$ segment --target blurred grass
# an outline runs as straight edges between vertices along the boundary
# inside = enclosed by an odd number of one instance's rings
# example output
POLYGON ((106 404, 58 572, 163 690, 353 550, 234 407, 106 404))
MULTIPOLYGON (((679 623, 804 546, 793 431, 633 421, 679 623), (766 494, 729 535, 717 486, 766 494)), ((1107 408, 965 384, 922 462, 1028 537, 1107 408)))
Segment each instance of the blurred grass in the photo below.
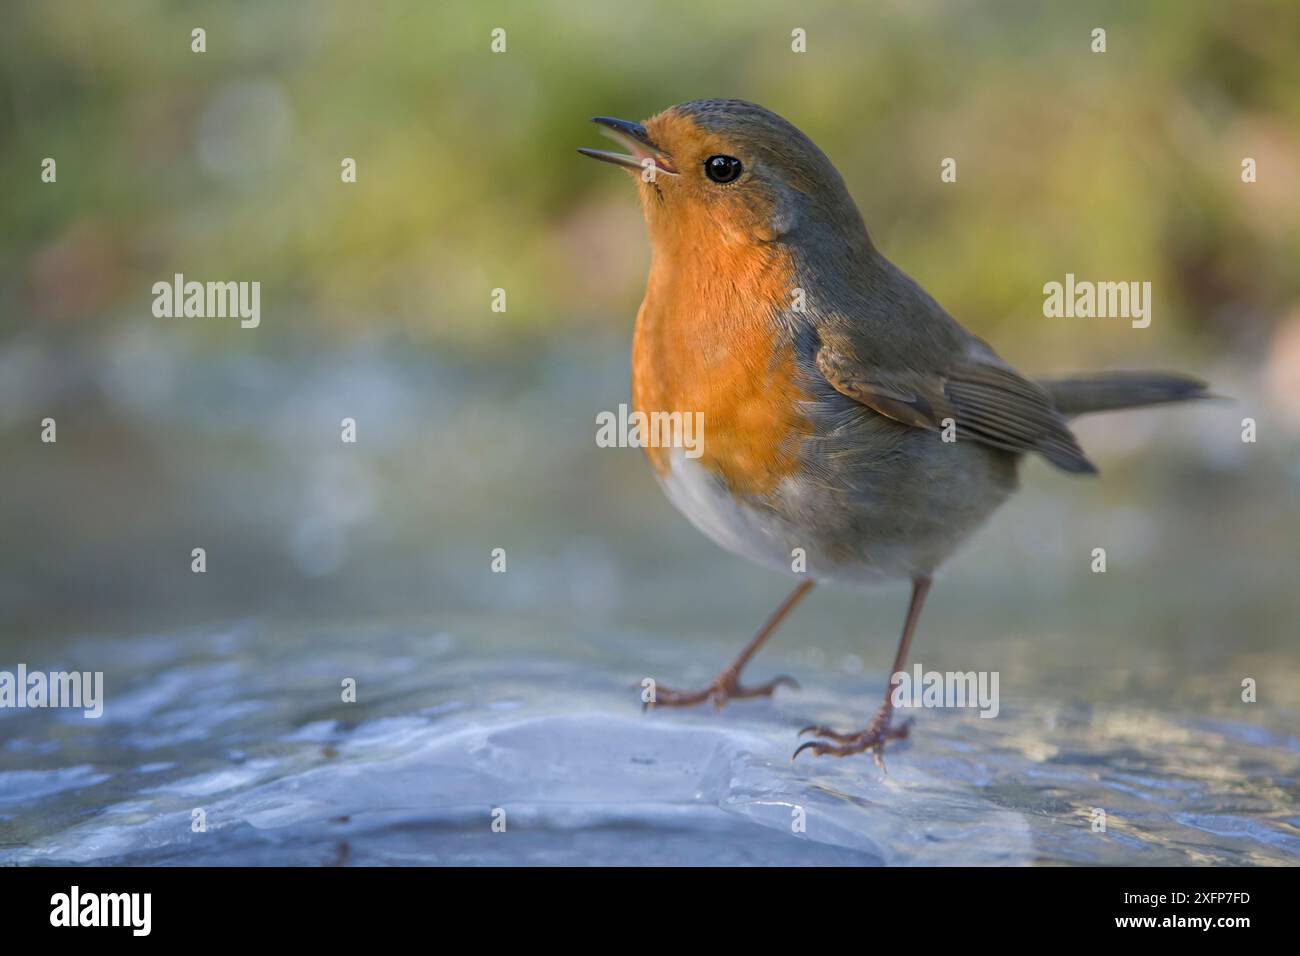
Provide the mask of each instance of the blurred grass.
MULTIPOLYGON (((261 278, 267 320, 256 345, 347 337, 362 332, 491 351, 565 333, 623 337, 644 276, 645 244, 631 192, 620 176, 580 160, 573 147, 596 142, 586 117, 598 113, 643 117, 682 99, 740 95, 784 113, 818 142, 843 171, 879 245, 963 320, 1022 362, 1121 357, 1129 353, 1262 349, 1272 325, 1300 299, 1300 199, 1294 186, 1300 160, 1300 6, 1285 2, 1166 2, 1045 8, 1035 3, 945 3, 695 4, 328 2, 242 3, 54 2, 10 4, 3 33, 0 169, 6 227, 0 242, 0 321, 10 334, 53 328, 73 336, 148 317, 150 284, 177 271, 201 278, 261 278), (1155 325, 1138 341, 1119 325, 1041 322, 1041 285, 1065 274, 1152 280, 1158 293, 1155 325), (1243 186, 1238 169, 1243 155, 1259 159, 1260 182, 1243 186), (958 158, 958 184, 940 184, 937 165, 945 155, 958 158), (59 160, 58 185, 38 182, 42 157, 59 160), (339 182, 341 157, 358 159, 358 184, 339 182), (1090 53, 1089 31, 1108 29, 1108 53, 1090 53), (208 53, 190 53, 191 27, 207 29, 208 53), (489 52, 490 29, 507 29, 507 53, 489 52), (808 30, 808 53, 790 52, 792 27, 808 30), (508 312, 489 311, 491 288, 507 289, 508 312)), ((214 347, 253 345, 217 326, 185 322, 173 330, 214 347)))
MULTIPOLYGON (((0 46, 0 446, 4 461, 0 593, 8 618, 41 631, 65 612, 81 627, 142 616, 407 607, 554 608, 621 622, 638 605, 723 617, 770 596, 771 578, 711 548, 661 499, 635 450, 595 451, 592 416, 627 399, 627 344, 649 254, 627 178, 575 155, 575 146, 600 145, 590 115, 646 116, 683 99, 734 95, 769 105, 805 130, 841 169, 878 245, 966 324, 1025 370, 1160 366, 1203 373, 1238 406, 1100 419, 1080 432, 1107 474, 1085 490, 1031 465, 1026 485, 1048 482, 1063 512, 1027 503, 1028 533, 1007 516, 962 566, 977 576, 965 599, 1022 604, 1027 590, 1055 602, 1073 565, 1032 534, 1071 534, 1070 554, 1115 507, 1154 514, 1157 610, 1192 605, 1204 647, 1246 617, 1264 643, 1294 622, 1295 527, 1300 526, 1300 190, 1300 5, 1284 2, 1043 5, 1028 2, 698 3, 153 2, 6 3, 0 46), (229 322, 155 320, 150 286, 178 271, 193 279, 261 280, 263 324, 254 333, 229 322), (1041 287, 1065 275, 1154 283, 1154 323, 1140 333, 1121 320, 1043 320, 1041 287), (516 574, 485 577, 483 554, 500 543, 521 556, 516 574), (1216 579, 1224 556, 1195 551, 1208 538, 1242 554, 1235 578, 1216 579), (209 546, 213 570, 200 581, 187 568, 195 542, 209 546), (361 444, 340 452, 337 421, 358 416, 361 444), (1243 447, 1236 422, 1258 415, 1262 442, 1243 447), (59 445, 36 442, 42 416, 59 417, 59 445), (1259 160, 1259 183, 1240 183, 1241 157, 1259 160), (939 161, 958 158, 958 183, 940 183, 939 161), (1108 53, 1089 52, 1092 27, 1108 29, 1108 53), (359 182, 339 182, 342 157, 357 158, 359 182), (57 185, 39 182, 43 157, 58 159, 57 185), (208 53, 190 52, 192 27, 206 28, 208 53), (492 28, 507 29, 507 53, 489 52, 492 28), (790 52, 792 28, 807 30, 808 53, 790 52), (492 288, 507 289, 508 312, 489 310, 492 288)), ((1070 577, 1074 607, 1089 607, 1088 580, 1070 577)))

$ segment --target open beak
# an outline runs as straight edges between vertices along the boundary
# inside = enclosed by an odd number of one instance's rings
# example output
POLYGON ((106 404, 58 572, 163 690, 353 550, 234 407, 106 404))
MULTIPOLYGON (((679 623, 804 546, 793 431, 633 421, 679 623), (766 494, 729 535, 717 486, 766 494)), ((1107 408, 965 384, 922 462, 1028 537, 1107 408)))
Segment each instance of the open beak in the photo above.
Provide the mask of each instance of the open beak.
POLYGON ((645 168, 646 161, 650 160, 657 171, 669 175, 677 175, 669 157, 650 140, 643 126, 633 122, 607 117, 595 117, 591 120, 605 128, 601 131, 629 151, 624 153, 584 148, 579 148, 577 152, 595 159, 639 171, 645 168))

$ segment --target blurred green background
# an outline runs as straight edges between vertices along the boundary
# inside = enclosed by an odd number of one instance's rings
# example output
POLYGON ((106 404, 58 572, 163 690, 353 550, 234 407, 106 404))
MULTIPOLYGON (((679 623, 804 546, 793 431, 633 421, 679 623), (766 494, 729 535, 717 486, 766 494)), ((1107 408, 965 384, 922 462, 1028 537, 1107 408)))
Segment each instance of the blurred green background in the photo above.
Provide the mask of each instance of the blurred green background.
MULTIPOLYGON (((1053 627, 1150 633, 1211 655, 1232 635, 1267 656, 1294 643, 1300 486, 1300 5, 1288 2, 1039 5, 1028 2, 733 3, 71 2, 6 3, 0 39, 0 462, 0 593, 9 642, 275 613, 303 617, 497 613, 553 621, 557 631, 609 625, 675 633, 719 628, 732 641, 761 619, 781 582, 715 550, 663 501, 637 451, 596 449, 593 416, 627 399, 627 350, 649 254, 627 177, 576 156, 574 147, 602 145, 588 116, 642 118, 685 99, 734 95, 767 105, 803 128, 841 169, 878 246, 964 323, 1028 373, 1148 366, 1199 373, 1237 403, 1088 420, 1079 431, 1104 477, 1089 483, 1027 467, 1025 492, 954 565, 929 625, 954 637, 1053 627), (1043 318, 1041 286, 1070 272, 1082 279, 1152 281, 1155 320, 1143 331, 1116 320, 1043 318), (198 280, 260 280, 262 326, 242 331, 235 320, 155 319, 150 286, 179 272, 198 280), (1099 601, 1085 555, 1106 543, 1126 585, 1099 601), (509 573, 488 573, 491 548, 507 548, 509 573), (341 418, 358 419, 358 445, 339 442, 341 418), (1239 441, 1244 416, 1260 421, 1258 444, 1239 441), (208 573, 190 573, 191 548, 207 548, 208 573), (39 442, 43 417, 58 420, 58 444, 39 442), (958 182, 940 183, 939 161, 957 158, 958 182), (1257 159, 1258 183, 1241 183, 1242 157, 1257 159), (57 158, 57 184, 39 181, 45 156, 57 158), (358 182, 340 182, 342 158, 357 159, 358 182), (1091 29, 1107 29, 1107 53, 1091 53, 1091 29), (192 28, 207 30, 207 53, 190 52, 192 28), (506 29, 506 53, 490 52, 490 30, 506 29), (791 52, 793 28, 807 30, 807 53, 791 52), (489 308, 496 287, 507 290, 507 312, 489 308)), ((865 605, 882 609, 881 632, 894 632, 902 595, 874 604, 852 593, 827 599, 807 620, 861 648, 851 626, 865 605)))

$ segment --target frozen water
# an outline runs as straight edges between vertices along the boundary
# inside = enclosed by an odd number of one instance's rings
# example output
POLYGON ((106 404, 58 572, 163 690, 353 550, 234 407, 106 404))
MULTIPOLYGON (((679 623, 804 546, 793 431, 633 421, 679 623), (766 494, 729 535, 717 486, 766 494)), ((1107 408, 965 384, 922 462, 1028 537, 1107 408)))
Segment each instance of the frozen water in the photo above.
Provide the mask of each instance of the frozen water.
MULTIPOLYGON (((1238 422, 1268 408, 1251 393, 1254 370, 1211 378, 1242 403, 1079 420, 1078 433, 1104 476, 1084 483, 1029 461, 1021 490, 945 569, 924 612, 913 657, 931 669, 999 672, 1001 707, 996 720, 965 711, 921 711, 910 741, 889 751, 887 778, 866 757, 789 759, 804 724, 862 727, 878 703, 908 596, 904 584, 874 592, 815 591, 752 664, 752 683, 790 672, 803 688, 723 710, 640 712, 639 684, 648 675, 676 688, 699 686, 737 652, 789 583, 716 550, 665 502, 638 450, 597 448, 593 416, 628 396, 626 342, 583 338, 470 365, 399 344, 314 356, 196 354, 171 340, 127 341, 123 368, 185 385, 123 399, 120 369, 100 391, 101 353, 59 362, 82 437, 51 450, 12 433, 0 517, 10 557, 0 578, 0 668, 104 670, 106 703, 100 721, 65 712, 0 710, 0 863, 348 863, 1223 864, 1300 862, 1300 667, 1294 633, 1300 614, 1300 443, 1284 419, 1259 421, 1270 441, 1243 447, 1238 422), (336 428, 343 414, 365 421, 363 441, 343 448, 336 428), (509 574, 491 574, 487 554, 508 546, 509 574), (190 573, 190 548, 209 548, 208 573, 190 573), (1091 552, 1107 546, 1109 573, 1091 573, 1091 552), (344 677, 357 679, 357 703, 339 699, 344 677), (1241 700, 1245 679, 1258 682, 1257 703, 1241 700), (191 832, 193 810, 204 810, 207 832, 191 832), (1093 809, 1106 811, 1106 832, 1093 832, 1093 809), (495 808, 505 810, 506 832, 491 830, 495 808)), ((15 392, 14 422, 40 419, 50 403, 37 388, 15 392)))
MULTIPOLYGON (((65 666, 106 672, 106 710, 98 722, 64 711, 0 711, 0 863, 149 864, 816 864, 1294 863, 1300 860, 1300 832, 1294 807, 1300 746, 1290 734, 1229 720, 1134 707, 1091 707, 1058 699, 1018 700, 991 721, 970 712, 922 711, 909 741, 890 750, 886 776, 867 757, 790 759, 799 726, 815 721, 858 727, 867 719, 885 675, 800 666, 803 691, 780 690, 774 701, 736 703, 724 710, 640 712, 638 673, 625 639, 615 635, 563 653, 528 654, 538 638, 517 622, 502 621, 492 632, 395 629, 374 633, 343 626, 299 631, 258 623, 220 630, 77 642, 65 666), (340 700, 344 677, 357 679, 357 703, 340 700), (1094 807, 1108 814, 1105 833, 1092 830, 1094 807), (191 829, 195 809, 205 812, 206 833, 191 829), (491 828, 496 810, 504 811, 505 833, 491 828)), ((665 654, 699 657, 699 647, 672 645, 665 654)), ((664 658, 660 666, 680 675, 685 661, 664 658)))

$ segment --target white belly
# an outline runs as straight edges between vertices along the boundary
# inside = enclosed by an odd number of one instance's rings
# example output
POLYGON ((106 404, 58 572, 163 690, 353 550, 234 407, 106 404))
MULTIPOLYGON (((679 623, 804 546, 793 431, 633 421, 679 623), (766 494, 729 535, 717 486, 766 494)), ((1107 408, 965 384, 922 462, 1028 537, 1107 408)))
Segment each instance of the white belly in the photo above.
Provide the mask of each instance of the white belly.
MULTIPOLYGON (((697 528, 725 550, 798 579, 863 584, 913 576, 917 571, 909 549, 860 547, 852 557, 833 558, 792 521, 779 515, 772 509, 752 506, 731 497, 724 484, 696 461, 685 457, 680 449, 671 450, 669 471, 659 479, 668 498, 697 528)), ((804 489, 799 479, 789 479, 776 491, 780 512, 797 514, 804 489)))

